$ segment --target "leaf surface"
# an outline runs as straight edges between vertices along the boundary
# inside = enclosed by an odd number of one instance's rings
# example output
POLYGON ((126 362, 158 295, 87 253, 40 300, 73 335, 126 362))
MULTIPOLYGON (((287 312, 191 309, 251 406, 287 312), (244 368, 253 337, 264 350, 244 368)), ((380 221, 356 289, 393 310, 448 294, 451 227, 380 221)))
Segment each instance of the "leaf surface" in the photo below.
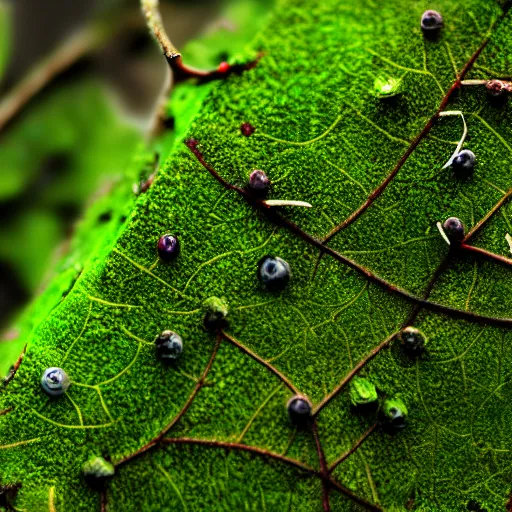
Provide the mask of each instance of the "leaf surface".
POLYGON ((183 144, 175 144, 148 192, 139 197, 125 226, 92 252, 73 288, 31 335, 28 355, 2 397, 0 409, 13 409, 0 418, 2 479, 23 484, 17 504, 28 510, 47 510, 52 499, 57 510, 99 510, 99 497, 83 485, 80 466, 93 454, 111 458, 120 466, 106 494, 109 510, 321 510, 329 494, 330 510, 503 510, 509 494, 511 390, 510 384, 511 296, 510 266, 465 250, 450 254, 435 224, 457 215, 470 230, 498 204, 502 204, 468 243, 505 257, 509 249, 504 235, 510 231, 510 204, 502 200, 510 187, 511 107, 490 102, 484 87, 457 87, 460 79, 496 78, 510 74, 511 20, 495 2, 476 0, 461 3, 445 0, 427 6, 441 11, 446 24, 438 41, 425 40, 418 25, 424 2, 317 1, 283 0, 251 48, 265 53, 257 68, 213 86, 187 132, 218 176, 208 172, 183 144), (376 384, 381 397, 401 398, 409 411, 407 428, 393 436, 379 428, 325 479, 313 432, 292 429, 284 407, 294 388, 309 396, 315 407, 318 436, 328 464, 332 464, 374 424, 376 416, 352 410, 348 393, 339 386, 356 372, 376 384), (307 201, 313 209, 284 208, 276 217, 238 191, 253 168, 265 169, 273 183, 270 198, 307 201), (472 178, 460 181, 443 168, 463 133, 460 117, 435 117, 440 110, 464 111, 470 134, 465 145, 477 154, 478 165, 472 178), (264 291, 256 278, 257 261, 271 253, 289 261, 293 274, 291 284, 280 295, 264 291), (203 302, 213 296, 226 298, 230 307, 228 334, 219 340, 202 328, 203 302), (165 328, 178 332, 184 340, 184 354, 175 365, 163 366, 156 360, 152 340, 165 328), (44 367, 63 366, 74 381, 66 397, 48 401, 37 384, 44 367), (417 360, 408 359, 392 336, 411 320, 428 338, 427 355, 417 360), (169 266, 159 262, 155 250, 157 239, 169 231, 181 239, 181 256, 169 266), (372 93, 377 76, 401 79, 402 95, 384 102, 372 93), (257 127, 251 138, 240 135, 243 121, 257 127), (343 226, 322 249, 321 241, 338 226, 343 226), (166 444, 149 445, 165 429, 166 444), (354 222, 343 222, 360 209, 354 222), (142 447, 147 453, 131 458, 142 447))

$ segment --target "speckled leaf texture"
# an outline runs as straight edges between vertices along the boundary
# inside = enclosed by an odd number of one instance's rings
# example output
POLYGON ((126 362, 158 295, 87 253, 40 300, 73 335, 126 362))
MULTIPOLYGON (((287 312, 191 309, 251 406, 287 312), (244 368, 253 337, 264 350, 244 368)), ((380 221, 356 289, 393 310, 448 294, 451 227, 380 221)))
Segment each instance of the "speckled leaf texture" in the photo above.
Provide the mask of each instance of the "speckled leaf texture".
MULTIPOLYGON (((133 201, 129 217, 99 244, 92 244, 81 274, 52 307, 45 303, 45 317, 27 336, 28 352, 16 375, 0 396, 0 478, 3 484, 23 483, 14 507, 27 511, 303 511, 410 510, 433 511, 505 511, 512 487, 512 282, 506 233, 512 233, 512 209, 506 198, 512 182, 512 111, 509 103, 491 101, 484 86, 460 86, 460 80, 504 78, 512 74, 512 19, 505 6, 490 0, 451 1, 285 0, 278 5, 247 53, 264 52, 255 69, 197 89, 203 104, 186 130, 169 146, 152 187, 133 201), (377 413, 363 413, 351 407, 346 381, 356 373, 376 384, 380 398, 401 398, 409 411, 406 429, 394 434, 377 426, 358 447, 357 442, 375 423, 377 413), (265 169, 273 183, 269 198, 308 201, 312 209, 286 207, 271 211, 230 185, 243 187, 252 169, 265 169), (463 129, 461 116, 437 117, 440 111, 463 111, 468 127, 466 146, 478 156, 474 176, 462 181, 442 167, 454 151, 463 129), (271 253, 289 261, 293 275, 287 289, 275 295, 262 289, 256 275, 258 260, 271 253), (82 465, 92 454, 110 458, 118 467, 103 496, 87 488, 81 477, 82 465), (466 244, 495 254, 490 257, 471 249, 450 250, 435 226, 452 215, 460 218, 472 234, 466 244), (308 396, 314 405, 315 423, 312 429, 295 430, 287 418, 286 404, 295 389, 308 396), (152 340, 166 328, 181 334, 185 350, 176 364, 164 367, 156 358, 152 340), (214 295, 229 302, 229 325, 222 335, 203 330, 203 302, 214 295), (66 396, 50 401, 39 387, 40 374, 49 366, 63 366, 73 382, 66 396), (394 333, 410 323, 428 336, 427 354, 414 360, 405 355, 394 333), (156 241, 167 231, 179 235, 182 253, 174 263, 164 265, 157 260, 156 241), (426 8, 439 10, 446 22, 438 40, 425 40, 418 20, 426 8), (372 86, 378 76, 401 79, 401 94, 392 100, 376 99, 372 86), (220 179, 209 172, 182 142, 191 136, 220 179), (240 124, 250 122, 257 130, 250 138, 240 133, 240 124), (340 456, 352 448, 354 452, 330 471, 340 456), (343 228, 323 243, 335 226, 343 228)), ((141 167, 144 155, 136 156, 133 165, 141 167)))

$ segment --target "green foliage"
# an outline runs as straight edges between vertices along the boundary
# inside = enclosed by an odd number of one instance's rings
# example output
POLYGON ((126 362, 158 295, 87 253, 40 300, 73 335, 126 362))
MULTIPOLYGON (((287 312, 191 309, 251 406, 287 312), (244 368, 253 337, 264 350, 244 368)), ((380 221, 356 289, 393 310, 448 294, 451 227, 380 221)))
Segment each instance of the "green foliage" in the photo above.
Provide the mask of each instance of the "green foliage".
MULTIPOLYGON (((169 153, 149 191, 125 203, 114 193, 113 204, 132 210, 127 220, 110 225, 102 237, 86 237, 98 211, 89 214, 76 242, 83 252, 80 274, 62 299, 56 283, 32 309, 28 353, 15 378, 0 397, 0 437, 2 481, 23 484, 16 506, 27 510, 99 510, 99 497, 82 483, 81 466, 97 454, 118 463, 163 433, 174 440, 118 467, 107 492, 108 510, 321 510, 323 485, 318 477, 278 460, 226 447, 228 442, 259 448, 320 468, 314 437, 309 429, 293 430, 284 409, 293 388, 308 396, 316 408, 370 352, 402 327, 416 303, 342 263, 260 211, 233 190, 225 190, 181 144, 182 134, 174 142, 164 136, 160 143, 169 153), (272 294, 262 289, 256 277, 257 261, 271 253, 289 262, 294 276, 284 293, 272 294), (203 329, 204 300, 223 296, 229 304, 229 334, 220 341, 203 329), (40 373, 48 366, 62 366, 74 382, 65 398, 50 401, 39 388, 40 373), (173 366, 157 362, 151 340, 166 328, 181 334, 184 354, 173 366), (167 231, 180 236, 181 256, 169 266, 158 262, 155 242, 167 231)), ((185 133, 197 140, 206 159, 228 183, 243 186, 252 168, 264 169, 273 182, 270 198, 308 201, 313 209, 285 208, 281 215, 320 240, 361 205, 398 164, 439 107, 460 72, 489 34, 490 39, 466 78, 510 75, 511 22, 494 2, 441 0, 427 6, 441 11, 446 25, 438 41, 424 41, 418 24, 426 2, 320 1, 284 0, 249 51, 263 51, 265 56, 254 70, 196 92, 204 103, 185 133), (375 75, 401 78, 402 95, 384 103, 373 94, 375 75), (242 121, 257 127, 249 139, 239 132, 242 121)), ((395 433, 377 428, 357 451, 337 466, 332 476, 361 497, 388 510, 465 511, 469 503, 488 510, 503 510, 510 491, 512 388, 511 330, 483 317, 512 317, 510 267, 463 252, 454 254, 434 286, 429 300, 477 316, 471 321, 423 307, 413 321, 429 340, 425 357, 408 358, 396 341, 378 352, 358 374, 374 383, 387 401, 407 411, 407 428, 395 433)), ((331 238, 327 246, 354 260, 359 267, 420 298, 449 249, 435 226, 454 214, 471 228, 495 206, 510 186, 512 108, 491 102, 482 87, 466 87, 453 96, 447 109, 464 111, 470 136, 466 144, 477 154, 478 165, 472 178, 461 181, 442 168, 453 152, 462 132, 460 117, 442 117, 420 141, 383 192, 357 220, 331 238)), ((351 409, 349 392, 341 392, 322 407, 316 421, 328 465, 334 462, 374 423, 376 417, 351 409)), ((503 256, 509 251, 504 235, 511 231, 509 202, 481 228, 471 243, 503 256)), ((329 492, 332 511, 360 510, 343 492, 329 492)), ((129 175, 151 160, 145 151, 133 161, 129 175)))
POLYGON ((0 1, 0 79, 2 78, 6 67, 8 63, 11 45, 11 10, 9 5, 5 1, 0 1))

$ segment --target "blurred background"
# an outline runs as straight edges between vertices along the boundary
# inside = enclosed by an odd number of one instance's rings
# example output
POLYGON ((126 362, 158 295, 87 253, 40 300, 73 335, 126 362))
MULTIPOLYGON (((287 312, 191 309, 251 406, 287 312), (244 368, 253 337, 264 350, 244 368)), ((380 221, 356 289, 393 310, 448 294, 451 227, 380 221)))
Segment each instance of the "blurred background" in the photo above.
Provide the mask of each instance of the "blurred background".
MULTIPOLYGON (((25 304, 46 285, 56 264, 65 253, 77 222, 87 205, 112 188, 132 157, 133 151, 143 140, 166 77, 166 64, 145 26, 137 0, 0 0, 0 331, 5 342, 11 337, 7 328, 25 304)), ((191 65, 216 65, 230 56, 254 36, 258 20, 268 12, 272 0, 161 0, 165 25, 174 43, 187 57, 191 65), (238 38, 229 35, 240 31, 238 38), (198 42, 189 42, 201 35, 198 42)))

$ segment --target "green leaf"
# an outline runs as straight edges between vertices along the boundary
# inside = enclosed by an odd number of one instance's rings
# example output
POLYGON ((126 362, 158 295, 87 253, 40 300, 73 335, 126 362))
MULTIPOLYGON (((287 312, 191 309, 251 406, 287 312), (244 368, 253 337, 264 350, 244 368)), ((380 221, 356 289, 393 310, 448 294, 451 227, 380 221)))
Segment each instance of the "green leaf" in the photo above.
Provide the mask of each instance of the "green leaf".
POLYGON ((11 47, 11 7, 5 2, 0 0, 0 80, 2 79, 6 67, 8 63, 11 47))
POLYGON ((491 102, 483 86, 459 87, 459 79, 485 79, 510 75, 511 19, 493 2, 440 0, 434 5, 446 22, 438 40, 425 40, 419 27, 424 2, 318 1, 284 0, 250 50, 265 52, 256 69, 213 85, 186 134, 198 142, 188 144, 217 171, 208 171, 183 144, 173 144, 151 188, 139 197, 127 222, 91 248, 75 285, 27 337, 28 355, 1 397, 0 463, 3 482, 23 484, 15 506, 30 510, 100 510, 100 497, 84 485, 80 468, 93 455, 113 460, 117 471, 104 497, 108 510, 322 510, 361 510, 504 510, 510 492, 511 340, 510 264, 468 249, 450 250, 435 225, 454 215, 477 232, 467 243, 506 258, 509 249, 505 235, 511 232, 509 203, 512 111, 509 104, 491 102), (385 413, 398 404, 408 414, 404 429, 373 427, 380 414, 351 409, 347 385, 356 375, 375 384, 385 413), (437 117, 436 112, 463 111, 470 135, 465 146, 475 152, 479 162, 472 177, 462 181, 443 168, 462 135, 461 117, 437 117), (309 202, 311 209, 289 207, 270 212, 241 189, 252 169, 264 169, 273 183, 269 198, 309 202), (290 263, 293 279, 282 293, 269 293, 257 280, 258 261, 272 253, 290 263), (48 366, 63 366, 73 382, 68 394, 55 401, 46 398, 38 385, 41 373, 48 366), (311 399, 316 417, 314 429, 294 429, 287 418, 286 403, 297 391, 311 399), (167 328, 183 338, 184 352, 176 364, 164 366, 156 358, 152 340, 167 328), (227 333, 217 336, 203 329, 204 303, 213 297, 225 298, 229 306, 227 333), (401 327, 412 324, 428 337, 426 355, 412 359, 394 337, 401 327), (156 257, 156 242, 163 233, 177 234, 182 247, 177 261, 164 265, 156 257), (401 80, 401 95, 383 101, 374 94, 375 77, 380 75, 401 80), (249 121, 257 130, 250 138, 242 136, 239 125, 249 121), (325 465, 337 465, 329 477, 325 465), (321 444, 327 464, 317 451, 321 444))

